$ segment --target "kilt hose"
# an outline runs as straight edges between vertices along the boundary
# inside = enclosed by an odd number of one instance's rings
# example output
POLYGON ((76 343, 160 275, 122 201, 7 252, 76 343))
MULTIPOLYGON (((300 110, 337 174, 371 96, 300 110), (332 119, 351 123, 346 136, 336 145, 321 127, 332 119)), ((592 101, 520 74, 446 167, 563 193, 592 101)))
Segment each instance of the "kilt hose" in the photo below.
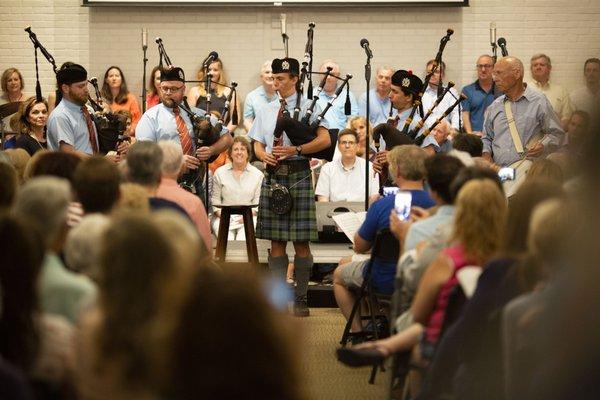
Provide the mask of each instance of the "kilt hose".
POLYGON ((315 198, 312 182, 312 176, 308 158, 298 160, 285 160, 280 163, 283 167, 274 173, 266 172, 262 184, 258 211, 256 235, 258 238, 279 241, 317 241, 316 213, 315 198), (292 199, 292 207, 289 213, 282 215, 275 214, 271 210, 270 188, 272 183, 277 183, 288 188, 292 199), (286 174, 280 172, 287 166, 291 170, 286 174))

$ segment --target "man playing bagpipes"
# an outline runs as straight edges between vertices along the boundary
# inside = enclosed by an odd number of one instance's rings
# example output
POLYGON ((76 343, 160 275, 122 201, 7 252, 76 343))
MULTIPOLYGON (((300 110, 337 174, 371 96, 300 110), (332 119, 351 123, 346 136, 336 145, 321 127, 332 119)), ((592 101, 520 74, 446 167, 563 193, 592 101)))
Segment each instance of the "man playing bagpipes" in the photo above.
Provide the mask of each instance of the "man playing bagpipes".
POLYGON ((287 241, 292 241, 295 249, 294 261, 296 284, 295 291, 294 314, 298 316, 308 316, 307 295, 308 284, 313 264, 309 241, 317 239, 315 200, 309 161, 310 157, 331 159, 336 141, 330 137, 329 126, 317 102, 310 102, 313 109, 309 112, 309 102, 299 91, 300 67, 299 62, 294 58, 273 59, 272 66, 275 90, 279 95, 279 101, 274 101, 260 109, 248 135, 254 142, 255 155, 265 163, 267 167, 262 185, 258 213, 256 237, 271 240, 271 252, 268 259, 269 268, 278 280, 285 281, 287 268, 289 261, 286 252, 287 241))
MULTIPOLYGON (((198 126, 205 122, 205 111, 187 105, 184 100, 185 86, 185 76, 183 70, 177 66, 161 71, 160 83, 161 93, 161 104, 151 108, 144 113, 136 128, 136 140, 148 140, 156 142, 163 140, 175 141, 181 144, 184 155, 184 165, 188 171, 197 171, 203 162, 227 149, 231 144, 233 140, 226 127, 218 124, 216 117, 210 117, 210 126, 221 126, 220 132, 208 132, 210 137, 204 138, 198 137, 203 130, 198 126)), ((196 181, 201 183, 201 173, 200 178, 196 181)), ((197 190, 198 195, 202 192, 197 190)))

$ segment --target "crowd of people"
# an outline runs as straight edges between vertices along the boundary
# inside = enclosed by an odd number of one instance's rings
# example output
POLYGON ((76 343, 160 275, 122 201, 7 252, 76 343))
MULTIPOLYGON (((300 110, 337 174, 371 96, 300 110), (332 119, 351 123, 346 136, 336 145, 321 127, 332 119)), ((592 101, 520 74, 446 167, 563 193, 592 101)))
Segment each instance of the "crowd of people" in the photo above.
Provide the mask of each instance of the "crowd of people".
MULTIPOLYGON (((597 251, 592 241, 598 219, 594 178, 597 112, 600 95, 600 59, 590 58, 584 64, 585 86, 570 93, 550 79, 551 59, 543 53, 531 56, 531 81, 525 81, 525 67, 519 58, 482 55, 476 62, 477 80, 460 91, 443 85, 446 65, 431 59, 425 66, 428 86, 412 71, 382 66, 377 71, 366 116, 366 93, 356 97, 347 87, 340 92, 341 67, 332 59, 323 61, 318 71, 330 74, 313 102, 300 89, 300 63, 291 57, 266 61, 260 68, 260 84, 242 102, 232 91, 221 58, 198 70, 198 81, 212 80, 188 88, 184 70, 175 66, 156 66, 150 74, 143 112, 118 65, 107 68, 96 99, 89 95, 87 69, 68 61, 57 70, 57 92, 47 99, 25 95, 23 77, 15 67, 3 72, 0 105, 11 105, 4 120, 0 166, 0 397, 19 399, 194 398, 236 398, 249 395, 270 399, 300 399, 297 345, 288 314, 308 318, 308 286, 315 264, 309 242, 317 240, 316 202, 369 202, 366 218, 352 239, 354 255, 341 259, 332 276, 334 297, 347 321, 365 279, 376 294, 392 297, 390 337, 369 341, 376 326, 366 326, 357 314, 350 322, 351 343, 337 352, 338 359, 349 366, 378 366, 390 358, 407 355, 411 366, 406 383, 411 398, 560 398, 577 379, 582 398, 594 388, 587 367, 594 366, 596 351, 587 351, 600 327, 589 319, 588 306, 598 310, 596 270, 587 268, 597 251), (277 308, 269 293, 269 280, 252 272, 232 272, 213 261, 214 236, 219 230, 222 206, 251 205, 257 237, 271 241, 267 262, 271 278, 289 293, 289 310, 277 308), (400 246, 397 262, 369 256, 378 234, 388 228, 400 246), (571 348, 561 341, 561 324, 573 324, 577 316, 585 319, 581 341, 571 348), (390 189, 410 198, 409 213, 403 216, 390 189), (462 276, 475 270, 474 293, 468 293, 462 276), (459 312, 450 311, 458 291, 463 297, 459 312), (560 367, 571 360, 581 363, 566 374, 560 367), (293 242, 294 260, 287 255, 289 241, 293 242), (452 108, 463 93, 467 100, 452 108)), ((242 217, 231 216, 227 240, 245 240, 242 217)), ((577 340, 580 333, 572 327, 567 338, 577 340)))

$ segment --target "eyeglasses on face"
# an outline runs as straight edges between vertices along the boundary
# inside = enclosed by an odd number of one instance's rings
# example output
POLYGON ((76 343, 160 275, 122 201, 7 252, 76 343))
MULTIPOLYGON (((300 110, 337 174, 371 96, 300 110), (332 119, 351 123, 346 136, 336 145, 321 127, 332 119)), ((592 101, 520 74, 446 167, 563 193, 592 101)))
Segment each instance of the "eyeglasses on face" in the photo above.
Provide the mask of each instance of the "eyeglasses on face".
POLYGON ((339 141, 340 145, 348 147, 358 144, 354 141, 339 141))
POLYGON ((490 69, 494 66, 490 64, 476 64, 476 68, 479 69, 490 69))
POLYGON ((183 88, 183 84, 182 86, 176 87, 171 87, 161 86, 161 89, 163 93, 175 93, 182 89, 183 88))

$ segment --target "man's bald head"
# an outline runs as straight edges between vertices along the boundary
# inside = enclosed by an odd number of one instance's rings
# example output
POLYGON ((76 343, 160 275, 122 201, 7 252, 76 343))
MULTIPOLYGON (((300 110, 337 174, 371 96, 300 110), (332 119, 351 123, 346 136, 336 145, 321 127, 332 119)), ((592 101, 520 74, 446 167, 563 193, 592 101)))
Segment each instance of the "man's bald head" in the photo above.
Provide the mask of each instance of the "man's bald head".
POLYGON ((507 56, 498 60, 493 69, 493 78, 496 85, 500 90, 508 95, 511 92, 516 91, 515 94, 521 92, 524 88, 523 84, 524 68, 523 63, 516 57, 507 56))
MULTIPOLYGON (((323 61, 320 68, 320 72, 325 73, 328 67, 332 68, 331 69, 331 74, 335 76, 340 76, 340 68, 338 64, 334 61, 330 59, 327 60, 323 61)), ((328 77, 325 85, 324 90, 327 93, 332 93, 336 90, 338 83, 336 78, 332 77, 328 77)))
POLYGON ((524 73, 524 66, 521 60, 515 57, 511 56, 501 58, 497 63, 501 63, 507 66, 513 71, 518 74, 518 76, 522 79, 523 79, 524 73))

